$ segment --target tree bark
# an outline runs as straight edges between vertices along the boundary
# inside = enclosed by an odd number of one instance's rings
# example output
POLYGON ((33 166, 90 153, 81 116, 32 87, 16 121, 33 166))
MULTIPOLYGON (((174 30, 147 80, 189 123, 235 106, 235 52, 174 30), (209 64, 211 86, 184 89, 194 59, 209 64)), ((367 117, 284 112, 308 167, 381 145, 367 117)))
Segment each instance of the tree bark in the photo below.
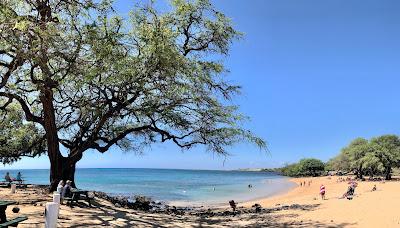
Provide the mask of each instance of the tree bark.
POLYGON ((76 165, 77 161, 75 161, 69 157, 62 157, 61 155, 60 159, 56 160, 56 161, 51 163, 50 176, 50 192, 55 191, 57 188, 58 184, 61 180, 65 181, 69 180, 72 181, 72 187, 76 187, 75 182, 75 175, 76 165))
POLYGON ((357 173, 357 178, 359 178, 361 180, 363 177, 362 165, 360 165, 357 173))
POLYGON ((391 167, 387 167, 386 169, 385 167, 385 180, 391 180, 391 167))
POLYGON ((53 103, 53 93, 51 88, 44 88, 41 92, 40 98, 43 106, 44 118, 44 126, 46 133, 47 145, 48 151, 48 155, 50 162, 50 192, 55 191, 59 182, 62 180, 71 180, 73 187, 75 187, 75 183, 74 179, 75 169, 77 161, 80 160, 81 156, 77 158, 66 157, 62 156, 59 146, 59 141, 57 128, 56 124, 55 111, 53 103))

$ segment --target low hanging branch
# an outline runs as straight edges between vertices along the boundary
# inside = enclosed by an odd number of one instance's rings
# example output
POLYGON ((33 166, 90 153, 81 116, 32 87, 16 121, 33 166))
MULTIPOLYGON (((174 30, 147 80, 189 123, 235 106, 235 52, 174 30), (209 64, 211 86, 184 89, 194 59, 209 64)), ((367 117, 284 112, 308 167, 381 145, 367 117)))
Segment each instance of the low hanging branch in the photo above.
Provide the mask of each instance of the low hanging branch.
POLYGON ((239 86, 231 85, 222 77, 226 71, 221 61, 211 59, 228 54, 230 43, 240 37, 240 33, 233 28, 229 19, 213 8, 208 0, 171 0, 171 12, 158 13, 153 3, 134 7, 129 19, 118 16, 114 11, 109 1, 72 1, 58 0, 54 1, 2 0, 0 4, 0 115, 11 123, 3 126, 5 139, 12 134, 21 138, 15 142, 26 142, 27 150, 18 147, 0 153, 3 162, 13 162, 6 157, 32 156, 41 155, 38 151, 44 144, 51 163, 51 181, 53 188, 60 179, 74 179, 75 165, 87 150, 96 150, 105 154, 113 145, 127 150, 136 151, 155 142, 171 141, 185 150, 200 144, 219 154, 227 154, 226 148, 238 142, 247 141, 257 144, 261 148, 265 148, 265 142, 240 126, 244 118, 234 105, 225 105, 239 91, 239 86), (65 158, 60 152, 61 145, 70 152, 65 158), (28 135, 20 132, 28 129, 32 132, 28 135), (16 112, 20 119, 15 123, 16 112), (19 130, 18 134, 10 129, 19 130), (42 145, 36 148, 33 144, 42 145))

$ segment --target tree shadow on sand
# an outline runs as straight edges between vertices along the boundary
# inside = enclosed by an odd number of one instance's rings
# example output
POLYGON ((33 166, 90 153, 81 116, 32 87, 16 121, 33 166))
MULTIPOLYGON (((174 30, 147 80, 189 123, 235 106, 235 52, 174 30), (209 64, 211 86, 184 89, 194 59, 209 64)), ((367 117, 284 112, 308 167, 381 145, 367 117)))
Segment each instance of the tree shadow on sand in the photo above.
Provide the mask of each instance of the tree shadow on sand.
MULTIPOLYGON (((296 210, 313 210, 319 206, 319 204, 309 205, 297 205, 297 209, 289 208, 290 214, 277 214, 276 211, 280 211, 279 208, 267 208, 259 213, 243 213, 239 215, 217 216, 179 215, 160 213, 153 213, 138 211, 122 208, 117 208, 111 204, 96 200, 92 208, 86 207, 68 209, 64 207, 63 210, 71 210, 66 213, 61 213, 58 223, 58 227, 151 227, 153 228, 158 227, 162 228, 167 227, 255 227, 322 227, 340 228, 357 224, 343 223, 325 223, 317 221, 299 221, 296 210)), ((38 215, 30 214, 27 216, 35 219, 27 222, 24 227, 43 227, 44 220, 43 215, 39 218, 38 215)))

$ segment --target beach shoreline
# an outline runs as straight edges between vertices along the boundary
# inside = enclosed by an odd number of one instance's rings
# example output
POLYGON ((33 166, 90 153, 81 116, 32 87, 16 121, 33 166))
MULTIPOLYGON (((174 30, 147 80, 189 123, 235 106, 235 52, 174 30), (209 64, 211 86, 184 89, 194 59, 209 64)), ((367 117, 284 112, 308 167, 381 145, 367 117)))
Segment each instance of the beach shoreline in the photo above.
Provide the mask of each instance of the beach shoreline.
MULTIPOLYGON (((243 198, 237 198, 237 195, 232 195, 231 197, 227 197, 224 201, 220 200, 217 202, 209 200, 210 201, 195 201, 191 200, 183 201, 179 200, 175 201, 164 201, 170 205, 180 207, 201 207, 212 208, 216 209, 229 207, 228 200, 233 200, 240 204, 244 204, 250 202, 252 202, 278 196, 283 195, 291 191, 297 187, 297 183, 291 178, 283 176, 278 179, 266 179, 263 181, 268 182, 257 186, 257 192, 254 197, 247 199, 243 198), (282 185, 273 191, 265 192, 261 189, 263 188, 266 189, 272 187, 274 181, 278 181, 281 183, 275 183, 282 185)), ((248 190, 253 191, 253 189, 248 190)), ((252 188, 255 188, 254 185, 252 188)), ((254 194, 254 192, 251 193, 254 194)))
MULTIPOLYGON (((170 205, 161 210, 140 211, 129 208, 125 205, 98 197, 94 201, 92 208, 84 204, 71 208, 65 205, 61 205, 60 215, 58 223, 58 227, 77 227, 81 226, 92 227, 188 227, 258 227, 384 227, 400 227, 400 216, 397 212, 398 205, 400 205, 400 182, 396 181, 369 181, 359 182, 355 192, 354 200, 338 199, 347 190, 348 182, 338 182, 338 177, 325 177, 301 178, 293 178, 289 180, 297 184, 306 181, 306 186, 298 186, 285 193, 251 201, 238 203, 237 210, 234 214, 228 204, 223 207, 209 207, 205 205, 198 208, 180 208, 170 205), (325 184, 327 192, 325 200, 321 200, 318 193, 320 184, 325 184), (370 191, 375 184, 378 191, 370 191), (261 210, 257 211, 255 204, 259 205, 261 210)), ((29 218, 18 226, 20 227, 43 227, 44 219, 43 214, 45 202, 52 202, 52 195, 42 189, 31 186, 26 189, 17 189, 17 193, 11 194, 9 188, 0 188, 0 199, 5 200, 15 200, 20 210, 19 215, 25 215, 29 218)), ((7 210, 7 216, 14 217, 11 206, 7 210)))

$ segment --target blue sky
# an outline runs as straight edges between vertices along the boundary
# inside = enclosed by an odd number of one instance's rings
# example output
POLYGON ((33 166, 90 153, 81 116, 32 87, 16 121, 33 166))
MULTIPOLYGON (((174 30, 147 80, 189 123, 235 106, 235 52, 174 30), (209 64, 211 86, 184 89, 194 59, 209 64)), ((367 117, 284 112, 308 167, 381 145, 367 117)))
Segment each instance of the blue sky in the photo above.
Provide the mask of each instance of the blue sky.
MULTIPOLYGON (((400 122, 400 1, 392 0, 370 1, 366 0, 213 0, 215 6, 231 18, 237 29, 245 34, 244 39, 235 43, 230 54, 225 61, 231 72, 228 77, 230 81, 243 86, 243 95, 234 100, 251 119, 245 126, 268 141, 270 153, 265 153, 250 145, 239 145, 230 149, 232 156, 224 158, 205 152, 203 147, 184 152, 170 144, 157 144, 140 156, 114 149, 104 154, 89 151, 78 164, 78 167, 142 167, 165 168, 214 169, 232 169, 244 167, 274 167, 306 157, 316 157, 325 161, 339 152, 339 150, 355 137, 371 137, 383 134, 399 134, 400 122)), ((36 159, 24 159, 12 165, 11 168, 49 168, 49 163, 46 157, 36 159)), ((116 6, 123 14, 132 1, 119 0, 116 6)))

